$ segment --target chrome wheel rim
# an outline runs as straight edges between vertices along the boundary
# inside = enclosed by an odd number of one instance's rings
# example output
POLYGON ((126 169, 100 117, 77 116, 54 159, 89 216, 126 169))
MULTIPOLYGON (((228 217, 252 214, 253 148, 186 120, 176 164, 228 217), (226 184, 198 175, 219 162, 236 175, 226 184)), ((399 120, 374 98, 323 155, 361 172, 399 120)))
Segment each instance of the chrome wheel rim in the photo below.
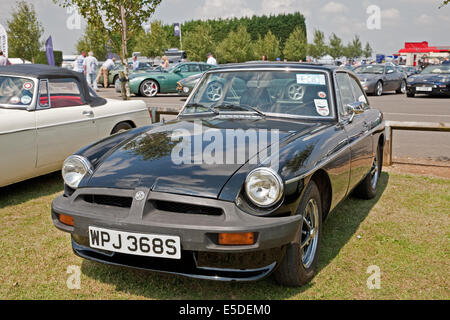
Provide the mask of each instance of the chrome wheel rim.
POLYGON ((380 96, 382 95, 383 89, 382 83, 378 83, 377 88, 377 95, 380 96))
POLYGON ((371 185, 373 189, 376 189, 378 183, 379 175, 379 174, 378 155, 378 153, 375 157, 374 162, 373 164, 370 172, 371 176, 371 185))
POLYGON ((301 239, 302 259, 302 263, 305 269, 310 268, 313 263, 316 253, 318 244, 319 228, 320 221, 319 220, 319 211, 317 203, 315 199, 310 199, 305 209, 303 217, 302 232, 301 239))
POLYGON ((304 91, 305 91, 303 86, 296 84, 292 84, 287 88, 288 96, 291 100, 297 101, 302 99, 304 95, 304 91))
POLYGON ((401 89, 402 94, 405 94, 406 92, 406 84, 403 80, 402 82, 401 89))
POLYGON ((207 88, 207 94, 206 92, 207 97, 210 101, 214 101, 214 102, 218 101, 222 98, 223 90, 221 85, 215 82, 213 82, 209 84, 207 88))
POLYGON ((155 96, 158 92, 158 88, 157 84, 153 81, 145 81, 143 85, 143 91, 146 97, 151 97, 155 96))

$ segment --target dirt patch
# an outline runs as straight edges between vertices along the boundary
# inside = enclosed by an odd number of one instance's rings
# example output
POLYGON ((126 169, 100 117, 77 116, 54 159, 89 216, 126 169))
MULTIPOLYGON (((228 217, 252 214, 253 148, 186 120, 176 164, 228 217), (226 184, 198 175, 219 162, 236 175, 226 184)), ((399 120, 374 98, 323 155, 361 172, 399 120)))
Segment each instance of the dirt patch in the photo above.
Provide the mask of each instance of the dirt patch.
POLYGON ((450 161, 443 161, 423 160, 421 159, 419 160, 407 158, 394 158, 394 162, 392 166, 388 167, 384 166, 383 170, 387 172, 398 173, 402 173, 420 175, 438 177, 443 178, 450 179, 450 161))

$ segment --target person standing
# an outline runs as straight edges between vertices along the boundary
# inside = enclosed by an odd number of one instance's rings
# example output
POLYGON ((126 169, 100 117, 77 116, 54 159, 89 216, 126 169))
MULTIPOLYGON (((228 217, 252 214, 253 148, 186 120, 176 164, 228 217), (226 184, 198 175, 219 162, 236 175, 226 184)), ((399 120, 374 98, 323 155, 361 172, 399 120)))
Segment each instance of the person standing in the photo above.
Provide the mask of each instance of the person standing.
POLYGON ((73 67, 73 71, 80 72, 80 73, 84 73, 84 61, 86 57, 86 52, 84 51, 82 51, 80 55, 75 59, 73 67))
POLYGON ((162 59, 163 60, 160 64, 160 66, 164 69, 162 70, 166 70, 169 66, 169 62, 167 56, 163 56, 162 59))
POLYGON ((212 54, 213 53, 208 53, 207 56, 208 60, 207 58, 207 64, 212 65, 217 65, 217 61, 216 60, 212 54))
POLYGON ((137 59, 137 57, 135 54, 132 59, 133 60, 132 65, 132 69, 133 71, 137 71, 139 67, 139 63, 137 59))
POLYGON ((265 55, 262 56, 262 61, 268 61, 267 56, 265 55))
POLYGON ((103 76, 103 78, 104 88, 108 88, 109 84, 109 71, 113 69, 115 65, 115 58, 113 57, 114 58, 107 59, 103 64, 97 76, 96 81, 98 83, 100 79, 101 76, 103 76))
POLYGON ((96 78, 97 74, 98 61, 94 56, 94 54, 91 50, 88 54, 88 57, 85 58, 83 66, 84 66, 84 70, 87 81, 90 87, 94 89, 96 91, 98 90, 98 86, 96 78))
POLYGON ((8 64, 8 60, 5 56, 2 50, 0 50, 0 66, 7 66, 8 64))

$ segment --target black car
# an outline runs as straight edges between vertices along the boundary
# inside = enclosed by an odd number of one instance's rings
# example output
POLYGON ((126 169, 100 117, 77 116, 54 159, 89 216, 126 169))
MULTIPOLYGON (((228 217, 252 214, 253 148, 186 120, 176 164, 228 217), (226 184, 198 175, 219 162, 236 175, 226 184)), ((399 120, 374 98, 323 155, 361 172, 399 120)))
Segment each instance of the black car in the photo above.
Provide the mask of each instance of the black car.
POLYGON ((206 72, 187 101, 176 120, 129 131, 98 142, 86 147, 67 159, 62 170, 65 183, 64 193, 52 202, 52 219, 57 228, 71 234, 73 251, 82 258, 110 264, 183 275, 196 278, 229 281, 257 280, 274 273, 276 280, 283 285, 296 286, 303 285, 312 279, 317 269, 323 221, 333 212, 334 208, 352 192, 364 199, 375 198, 381 172, 385 130, 382 112, 370 107, 367 97, 355 74, 350 71, 329 66, 294 63, 248 63, 223 66, 206 72))
POLYGON ((407 97, 413 97, 417 94, 426 94, 431 95, 450 96, 450 65, 433 65, 425 68, 420 74, 409 77, 407 81, 407 97))
POLYGON ((384 92, 393 91, 399 94, 406 92, 406 74, 393 65, 369 64, 371 65, 363 65, 358 67, 353 70, 357 75, 365 91, 374 95, 381 96, 384 92))

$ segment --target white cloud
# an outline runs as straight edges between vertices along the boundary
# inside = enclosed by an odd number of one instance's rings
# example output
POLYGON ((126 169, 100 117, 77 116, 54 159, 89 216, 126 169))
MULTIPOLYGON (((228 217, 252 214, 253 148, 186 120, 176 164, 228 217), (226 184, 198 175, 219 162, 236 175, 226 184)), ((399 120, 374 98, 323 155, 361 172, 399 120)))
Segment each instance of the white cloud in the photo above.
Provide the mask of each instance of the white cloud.
POLYGON ((200 15, 201 19, 218 18, 229 18, 236 17, 251 16, 256 13, 246 5, 246 1, 240 0, 205 0, 204 4, 197 10, 199 15, 200 15))
POLYGON ((384 19, 388 19, 392 20, 399 19, 400 17, 400 12, 398 9, 394 8, 389 8, 391 9, 382 10, 381 13, 381 17, 384 19))
POLYGON ((340 3, 335 2, 331 1, 324 6, 321 11, 331 14, 338 14, 347 11, 347 7, 340 3))
POLYGON ((295 11, 299 9, 299 7, 295 5, 295 1, 293 0, 263 0, 261 6, 261 11, 267 14, 272 14, 289 13, 295 11))

